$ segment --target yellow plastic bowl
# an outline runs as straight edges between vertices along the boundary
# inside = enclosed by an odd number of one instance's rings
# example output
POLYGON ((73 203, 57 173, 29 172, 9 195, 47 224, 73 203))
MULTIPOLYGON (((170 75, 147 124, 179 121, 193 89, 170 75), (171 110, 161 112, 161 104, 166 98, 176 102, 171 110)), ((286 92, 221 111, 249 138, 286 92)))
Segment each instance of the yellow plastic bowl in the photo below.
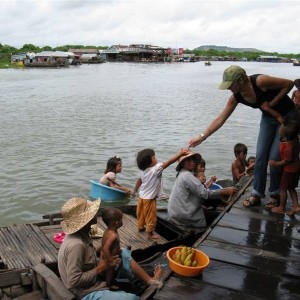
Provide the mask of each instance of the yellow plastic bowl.
POLYGON ((194 258, 197 260, 198 264, 196 267, 191 267, 182 265, 173 260, 173 258, 172 258, 178 248, 180 250, 184 247, 175 247, 168 250, 166 255, 169 262, 169 266, 171 270, 180 275, 188 277, 194 277, 200 275, 203 271, 209 264, 210 260, 208 256, 204 253, 203 252, 196 249, 195 250, 195 254, 194 258))

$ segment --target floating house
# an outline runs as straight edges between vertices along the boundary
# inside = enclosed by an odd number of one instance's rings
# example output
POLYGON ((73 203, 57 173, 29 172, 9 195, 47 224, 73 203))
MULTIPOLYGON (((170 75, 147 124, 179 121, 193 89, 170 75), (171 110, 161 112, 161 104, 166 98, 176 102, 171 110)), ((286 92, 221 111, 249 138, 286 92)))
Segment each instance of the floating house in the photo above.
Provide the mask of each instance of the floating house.
POLYGON ((262 62, 283 62, 283 58, 281 57, 276 56, 260 55, 257 59, 257 61, 262 62))
POLYGON ((24 65, 27 67, 63 67, 68 66, 71 64, 74 57, 74 54, 70 52, 54 51, 43 51, 39 53, 28 53, 26 54, 26 58, 24 60, 24 65))
POLYGON ((106 55, 106 61, 122 61, 143 62, 163 62, 167 56, 166 52, 167 48, 162 48, 158 46, 149 45, 141 44, 133 44, 128 46, 126 45, 114 45, 103 51, 103 55, 106 55))

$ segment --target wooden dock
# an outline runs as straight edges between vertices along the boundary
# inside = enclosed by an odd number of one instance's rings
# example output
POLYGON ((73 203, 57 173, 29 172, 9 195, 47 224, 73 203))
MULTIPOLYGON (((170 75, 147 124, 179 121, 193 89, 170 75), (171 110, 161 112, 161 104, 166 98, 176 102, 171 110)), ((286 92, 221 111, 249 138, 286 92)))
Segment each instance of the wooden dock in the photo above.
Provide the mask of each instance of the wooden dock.
POLYGON ((300 299, 300 214, 292 217, 270 213, 264 209, 264 201, 260 206, 248 208, 243 207, 243 200, 250 195, 251 188, 249 187, 243 196, 237 198, 235 202, 222 215, 206 233, 196 242, 195 247, 204 252, 210 257, 210 264, 200 277, 192 278, 183 277, 173 273, 166 281, 163 288, 154 295, 153 299, 160 300, 181 298, 182 299, 250 299, 295 300, 300 299))

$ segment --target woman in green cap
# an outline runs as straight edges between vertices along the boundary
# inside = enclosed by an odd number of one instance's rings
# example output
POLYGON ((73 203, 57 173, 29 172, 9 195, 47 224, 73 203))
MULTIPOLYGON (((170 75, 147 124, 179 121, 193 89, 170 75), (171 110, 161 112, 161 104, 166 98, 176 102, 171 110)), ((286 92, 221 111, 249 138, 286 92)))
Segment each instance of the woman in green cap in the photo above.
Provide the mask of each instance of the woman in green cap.
MULTIPOLYGON (((219 89, 225 90, 226 89, 232 92, 224 109, 200 135, 190 140, 189 146, 194 147, 200 144, 221 127, 233 112, 239 103, 255 108, 260 109, 262 113, 256 151, 256 160, 254 174, 253 189, 250 197, 244 200, 244 206, 249 207, 260 204, 261 200, 265 195, 268 161, 271 160, 279 160, 280 156, 279 151, 279 128, 282 117, 286 117, 291 120, 295 120, 299 122, 299 114, 292 100, 288 95, 293 86, 293 81, 286 79, 273 77, 259 74, 248 76, 243 68, 237 65, 233 65, 224 70, 222 83, 219 85, 219 89)), ((269 209, 278 205, 279 199, 281 172, 281 168, 270 167, 270 183, 269 192, 270 198, 265 207, 269 209)))

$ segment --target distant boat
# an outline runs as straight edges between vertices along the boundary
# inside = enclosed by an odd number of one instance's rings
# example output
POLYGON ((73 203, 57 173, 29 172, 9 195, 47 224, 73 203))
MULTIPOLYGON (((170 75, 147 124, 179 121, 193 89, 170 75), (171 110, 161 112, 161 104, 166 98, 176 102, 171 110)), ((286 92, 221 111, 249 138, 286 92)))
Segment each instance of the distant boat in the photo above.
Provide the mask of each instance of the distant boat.
POLYGON ((300 62, 298 60, 294 60, 293 62, 293 66, 300 66, 300 62))
POLYGON ((207 61, 209 62, 205 62, 205 66, 211 66, 211 62, 207 61))
POLYGON ((74 54, 70 52, 54 51, 43 51, 39 53, 28 53, 25 58, 24 63, 25 67, 65 67, 70 65, 71 64, 74 57, 74 54))

